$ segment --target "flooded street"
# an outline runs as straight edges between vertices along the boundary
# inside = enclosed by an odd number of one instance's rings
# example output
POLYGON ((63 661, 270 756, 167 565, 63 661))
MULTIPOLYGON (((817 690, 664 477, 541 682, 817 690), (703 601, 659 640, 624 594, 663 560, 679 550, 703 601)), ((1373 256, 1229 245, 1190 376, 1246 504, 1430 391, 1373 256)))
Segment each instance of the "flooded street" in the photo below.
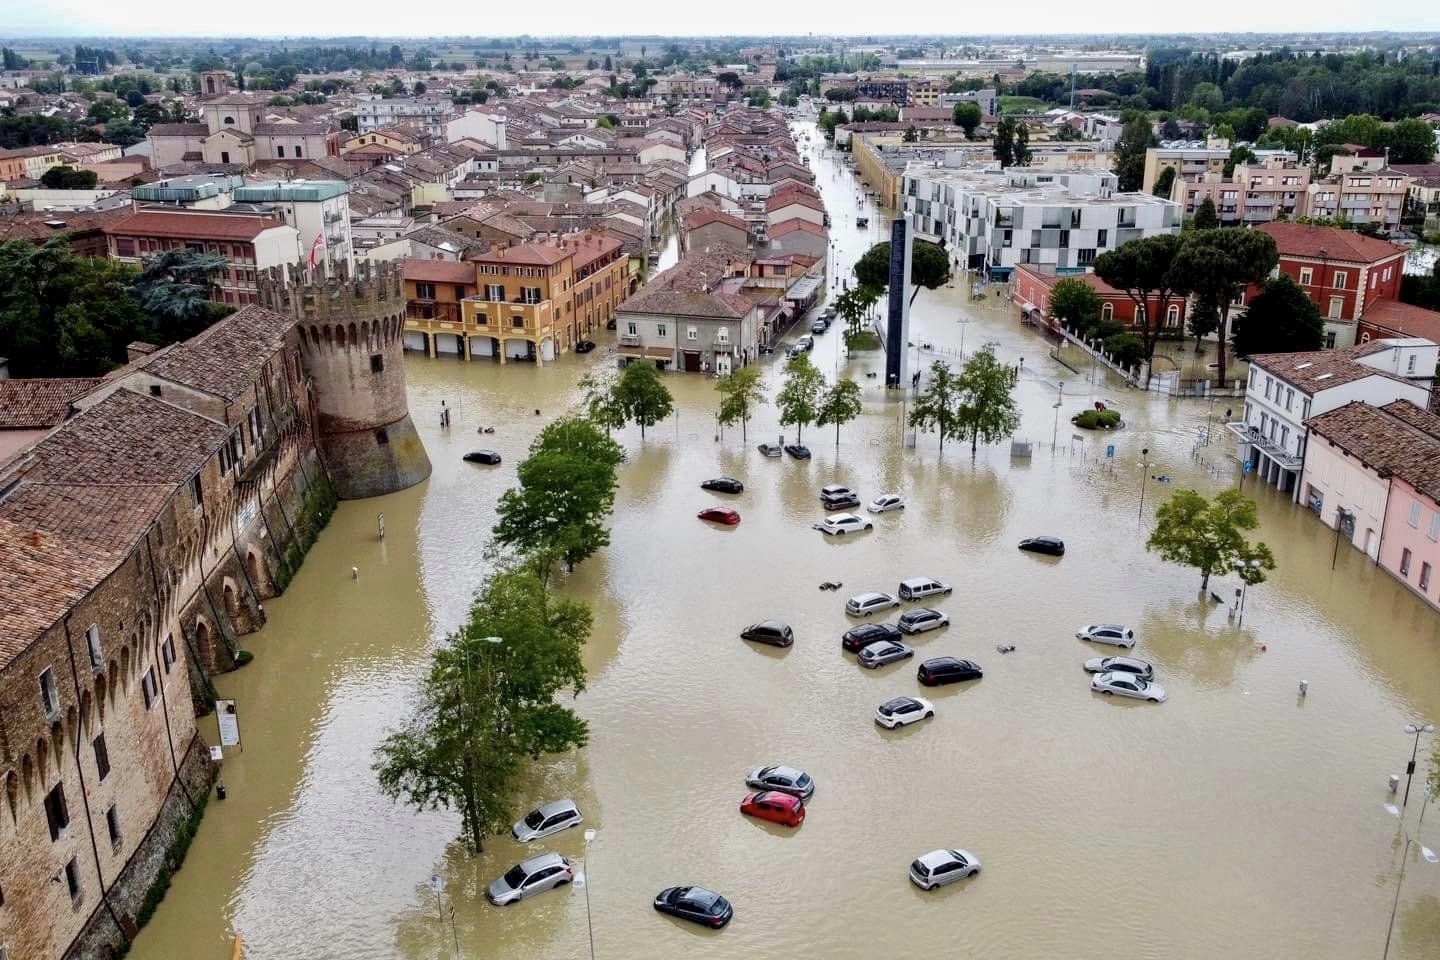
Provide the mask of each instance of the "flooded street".
MULTIPOLYGON (((256 662, 215 685, 238 702, 244 749, 225 758, 226 801, 212 801, 184 867, 130 955, 135 960, 226 958, 237 933, 250 960, 588 958, 587 891, 597 959, 640 960, 777 955, 845 960, 895 955, 1030 958, 1379 958, 1405 841, 1383 808, 1387 775, 1405 771, 1411 719, 1440 720, 1440 619, 1357 551, 1342 547, 1332 571, 1333 533, 1284 497, 1247 479, 1280 568, 1247 596, 1242 628, 1219 605, 1197 601, 1198 574, 1160 562, 1142 548, 1156 502, 1184 484, 1212 493, 1237 479, 1220 423, 1225 405, 1152 397, 1052 362, 1049 345, 994 296, 977 305, 960 282, 917 298, 910 327, 923 364, 992 342, 1004 363, 1023 361, 1020 437, 1036 443, 1030 460, 921 435, 906 449, 899 395, 885 396, 881 353, 843 357, 839 330, 816 338, 815 365, 859 379, 867 411, 855 424, 804 431, 813 461, 767 460, 754 447, 779 432, 774 406, 716 442, 714 380, 670 374, 678 414, 646 433, 628 429, 610 546, 561 584, 595 611, 589 686, 576 703, 592 727, 589 747, 539 766, 515 813, 560 796, 574 799, 598 834, 588 853, 587 889, 565 888, 505 909, 486 904, 482 888, 516 861, 545 850, 585 859, 580 830, 526 848, 500 837, 471 859, 455 841, 459 817, 395 806, 379 794, 370 766, 375 745, 400 718, 434 643, 459 624, 482 577, 495 504, 540 425, 577 401, 576 379, 614 361, 612 333, 587 357, 566 356, 543 367, 409 357, 410 410, 435 466, 428 482, 397 495, 342 505, 260 633, 243 639, 256 662), (880 701, 919 691, 913 661, 866 672, 840 649, 845 597, 922 574, 950 582, 950 628, 914 637, 918 658, 949 654, 979 660, 987 674, 977 683, 930 689, 934 719, 890 733, 870 720, 880 701), (1080 663, 1111 652, 1074 639, 1077 626, 1107 619, 1131 624, 1171 698, 1161 705, 1094 696, 1080 663), (792 831, 738 814, 747 769, 778 761, 803 766, 819 784, 804 825, 792 831), (876 516, 874 533, 830 539, 811 529, 824 483, 906 495, 908 510, 876 516), (650 900, 663 886, 706 884, 734 902, 735 922, 717 934, 656 915, 650 900), (985 863, 982 876, 924 894, 905 879, 911 858, 939 846, 970 849, 985 863), (1067 420, 1095 398, 1120 408, 1128 426, 1112 435, 1073 431, 1067 420), (792 623, 797 643, 783 652, 740 642, 739 629, 767 616, 792 623), (1060 561, 1017 552, 1016 541, 1042 532, 1064 537, 1069 553, 1060 561), (696 509, 723 499, 743 515, 739 527, 715 529, 695 519, 696 509), (734 499, 699 490, 701 480, 728 473, 746 484, 734 499), (462 453, 486 445, 506 457, 497 469, 462 463, 462 453), (451 430, 439 430, 441 401, 454 409, 451 430), (1195 450, 1213 412, 1215 443, 1195 450)), ((1415 960, 1440 956, 1440 869, 1410 852, 1390 956, 1415 960)), ((832 157, 811 151, 842 263, 853 262, 888 223, 832 157)), ((781 381, 778 355, 763 364, 770 398, 781 381)), ((1405 821, 1413 831, 1423 799, 1418 776, 1405 821)), ((1430 810, 1424 836, 1440 848, 1440 811, 1430 810)), ((1228 601, 1234 579, 1211 582, 1228 601)))

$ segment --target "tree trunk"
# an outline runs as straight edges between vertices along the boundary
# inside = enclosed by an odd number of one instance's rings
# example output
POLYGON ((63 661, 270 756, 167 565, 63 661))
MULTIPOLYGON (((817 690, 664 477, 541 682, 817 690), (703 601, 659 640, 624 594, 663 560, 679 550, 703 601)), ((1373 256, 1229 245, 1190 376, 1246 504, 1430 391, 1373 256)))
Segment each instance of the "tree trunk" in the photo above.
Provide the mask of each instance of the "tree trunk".
POLYGON ((1201 589, 1202 595, 1208 588, 1208 581, 1211 574, 1207 571, 1202 571, 1202 580, 1201 589))
POLYGON ((920 285, 916 285, 909 302, 909 305, 912 306, 919 293, 923 289, 920 285))
POLYGON ((742 417, 742 443, 748 442, 747 428, 748 422, 748 417, 742 417))
POLYGON ((835 443, 838 452, 838 447, 840 439, 840 422, 837 418, 836 425, 836 436, 835 443))
POLYGON ((972 431, 972 457, 976 455, 978 447, 978 427, 972 431))
POLYGON ((1230 309, 1228 303, 1221 309, 1218 328, 1217 361, 1217 386, 1223 386, 1225 382, 1226 364, 1226 339, 1228 331, 1228 316, 1230 309))
POLYGON ((641 428, 642 436, 642 444, 645 439, 645 433, 646 427, 642 420, 639 424, 641 428))

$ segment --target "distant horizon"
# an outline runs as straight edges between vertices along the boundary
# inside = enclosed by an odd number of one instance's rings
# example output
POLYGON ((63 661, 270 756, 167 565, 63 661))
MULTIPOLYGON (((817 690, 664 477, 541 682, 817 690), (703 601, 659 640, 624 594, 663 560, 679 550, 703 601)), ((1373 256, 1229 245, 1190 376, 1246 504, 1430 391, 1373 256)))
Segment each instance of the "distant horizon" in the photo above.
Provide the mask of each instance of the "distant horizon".
POLYGON ((497 33, 307 33, 205 33, 33 32, 0 34, 0 42, 60 40, 140 40, 232 42, 244 40, 337 41, 423 40, 508 41, 524 39, 544 42, 586 40, 729 40, 814 41, 839 40, 884 43, 902 40, 931 46, 940 41, 971 42, 1019 39, 1131 40, 1161 37, 1202 39, 1215 37, 1294 38, 1436 37, 1440 41, 1440 21, 1436 26, 1358 30, 1328 29, 1273 29, 1193 31, 1169 30, 1079 32, 1067 30, 1036 32, 928 34, 832 33, 787 34, 729 33, 497 33))

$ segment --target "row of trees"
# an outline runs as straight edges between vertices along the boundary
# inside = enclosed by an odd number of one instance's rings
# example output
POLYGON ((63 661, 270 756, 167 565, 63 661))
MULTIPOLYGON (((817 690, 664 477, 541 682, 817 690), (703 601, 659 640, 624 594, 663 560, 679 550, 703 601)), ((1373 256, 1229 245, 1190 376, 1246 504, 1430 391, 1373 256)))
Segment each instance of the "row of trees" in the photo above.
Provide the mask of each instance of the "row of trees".
POLYGON ((225 265, 221 257, 184 251, 147 258, 141 271, 109 260, 75 256, 63 234, 38 245, 23 240, 0 244, 0 356, 8 356, 12 374, 20 377, 98 376, 126 361, 126 345, 138 339, 163 346, 192 336, 234 308, 210 302, 211 276, 225 265))
POLYGON ((972 455, 981 443, 993 443, 1012 435, 1019 425, 1019 415, 1013 394, 1018 375, 1015 369, 1000 364, 991 345, 986 345, 967 359, 957 375, 944 361, 932 361, 927 386, 913 401, 908 412, 908 425, 920 429, 936 429, 941 451, 947 437, 971 440, 972 455))
POLYGON ((598 424, 583 416, 568 416, 544 426, 517 472, 518 485, 501 496, 491 555, 499 563, 474 598, 465 625, 449 635, 435 652, 417 695, 415 712, 377 747, 374 768, 383 794, 421 810, 454 809, 461 816, 461 837, 471 851, 482 851, 485 837, 506 831, 513 818, 513 800, 530 761, 581 747, 588 743, 588 725, 557 697, 582 693, 587 679, 581 653, 593 626, 588 608, 554 593, 549 586, 554 565, 562 562, 570 569, 610 542, 606 522, 613 508, 623 451, 598 424))

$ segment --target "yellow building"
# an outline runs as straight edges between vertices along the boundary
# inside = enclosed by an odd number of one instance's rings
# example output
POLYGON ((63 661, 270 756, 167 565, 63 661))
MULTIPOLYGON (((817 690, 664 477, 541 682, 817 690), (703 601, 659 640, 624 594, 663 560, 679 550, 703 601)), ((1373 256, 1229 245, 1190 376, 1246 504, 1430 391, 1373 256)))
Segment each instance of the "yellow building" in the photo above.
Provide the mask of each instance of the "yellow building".
POLYGON ((432 317, 414 315, 424 310, 411 311, 405 323, 414 347, 423 347, 430 355, 457 354, 500 359, 548 360, 571 349, 613 320, 616 308, 628 292, 628 261, 620 241, 599 231, 585 231, 538 243, 525 243, 495 249, 466 261, 473 270, 475 294, 461 299, 459 320, 449 318, 437 310, 432 317))

